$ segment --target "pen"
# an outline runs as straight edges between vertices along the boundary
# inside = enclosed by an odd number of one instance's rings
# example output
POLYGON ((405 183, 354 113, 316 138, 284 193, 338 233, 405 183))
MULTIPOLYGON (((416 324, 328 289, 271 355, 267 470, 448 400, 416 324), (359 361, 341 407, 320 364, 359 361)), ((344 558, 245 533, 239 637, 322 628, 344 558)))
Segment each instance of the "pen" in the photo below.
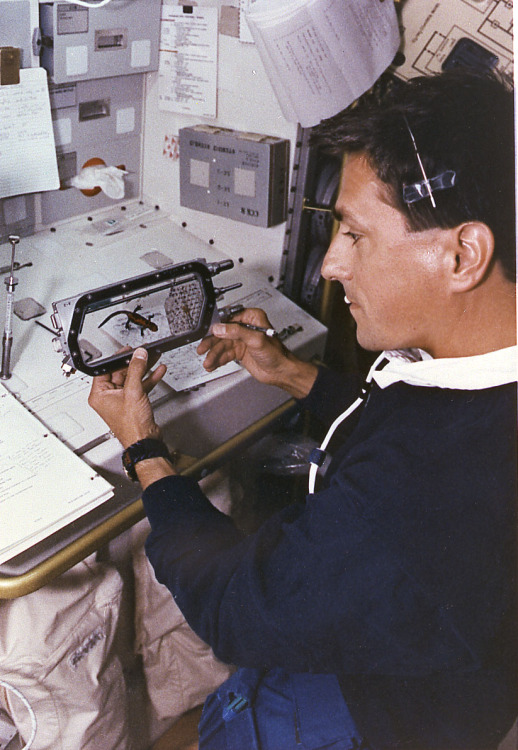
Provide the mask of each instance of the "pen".
POLYGON ((258 326, 246 323, 239 321, 230 321, 228 322, 236 324, 245 329, 264 333, 266 336, 271 337, 277 336, 277 332, 274 328, 270 328, 258 326))

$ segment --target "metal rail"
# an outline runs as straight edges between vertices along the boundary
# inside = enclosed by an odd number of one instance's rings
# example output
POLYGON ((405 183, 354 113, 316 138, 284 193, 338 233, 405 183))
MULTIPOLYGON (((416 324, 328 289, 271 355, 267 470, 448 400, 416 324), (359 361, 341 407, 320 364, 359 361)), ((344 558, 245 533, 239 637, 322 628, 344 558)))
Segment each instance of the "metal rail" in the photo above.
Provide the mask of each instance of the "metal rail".
MULTIPOLYGON (((46 585, 79 562, 108 543, 142 519, 145 515, 142 501, 138 499, 82 536, 48 558, 22 574, 9 576, 0 574, 0 599, 14 599, 31 593, 46 585)), ((198 479, 207 475, 223 464, 232 456, 260 437, 270 427, 295 407, 295 399, 290 399, 200 459, 184 459, 180 464, 180 474, 198 479)))

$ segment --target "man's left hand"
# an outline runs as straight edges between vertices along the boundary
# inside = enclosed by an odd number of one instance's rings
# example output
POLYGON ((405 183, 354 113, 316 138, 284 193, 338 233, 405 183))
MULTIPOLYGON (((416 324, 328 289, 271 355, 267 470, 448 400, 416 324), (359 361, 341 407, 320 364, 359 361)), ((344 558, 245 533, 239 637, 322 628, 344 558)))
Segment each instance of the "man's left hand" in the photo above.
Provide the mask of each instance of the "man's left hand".
POLYGON ((160 430, 155 421, 148 395, 165 374, 166 370, 165 365, 159 365, 156 369, 148 374, 148 353, 143 347, 134 352, 128 368, 111 373, 94 377, 88 403, 98 413, 125 448, 140 440, 147 438, 160 439, 160 430))

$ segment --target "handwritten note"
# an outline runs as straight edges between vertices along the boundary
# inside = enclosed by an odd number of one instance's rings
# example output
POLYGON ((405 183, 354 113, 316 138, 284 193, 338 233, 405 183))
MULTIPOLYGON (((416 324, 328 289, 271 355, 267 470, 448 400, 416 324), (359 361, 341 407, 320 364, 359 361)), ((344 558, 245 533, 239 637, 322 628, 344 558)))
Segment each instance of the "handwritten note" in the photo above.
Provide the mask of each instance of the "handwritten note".
POLYGON ((240 365, 232 361, 210 373, 204 369, 202 363, 204 358, 195 352, 199 342, 195 342, 161 355, 160 363, 166 364, 168 369, 163 381, 175 390, 179 391, 196 387, 210 381, 240 370, 240 365))
POLYGON ((0 564, 27 549, 106 500, 113 494, 111 485, 107 482, 55 437, 6 390, 2 388, 0 392, 0 564))
POLYGON ((0 86, 0 180, 0 198, 27 193, 59 189, 59 180, 46 71, 42 68, 28 68, 20 70, 20 84, 0 86))

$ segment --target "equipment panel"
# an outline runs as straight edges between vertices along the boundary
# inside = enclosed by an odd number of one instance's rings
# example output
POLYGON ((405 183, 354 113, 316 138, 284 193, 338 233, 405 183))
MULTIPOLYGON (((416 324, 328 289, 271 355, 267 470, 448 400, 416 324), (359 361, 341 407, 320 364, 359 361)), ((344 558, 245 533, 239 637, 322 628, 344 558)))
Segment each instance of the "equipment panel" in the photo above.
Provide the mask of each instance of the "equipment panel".
POLYGON ((180 129, 180 202, 183 206, 262 227, 267 227, 281 223, 286 220, 286 208, 289 155, 289 141, 281 138, 204 125, 180 129))
POLYGON ((161 0, 132 0, 132 3, 113 3, 95 9, 64 2, 44 3, 40 5, 41 45, 41 64, 47 69, 53 82, 59 83, 129 74, 149 72, 158 68, 160 18, 161 0))

